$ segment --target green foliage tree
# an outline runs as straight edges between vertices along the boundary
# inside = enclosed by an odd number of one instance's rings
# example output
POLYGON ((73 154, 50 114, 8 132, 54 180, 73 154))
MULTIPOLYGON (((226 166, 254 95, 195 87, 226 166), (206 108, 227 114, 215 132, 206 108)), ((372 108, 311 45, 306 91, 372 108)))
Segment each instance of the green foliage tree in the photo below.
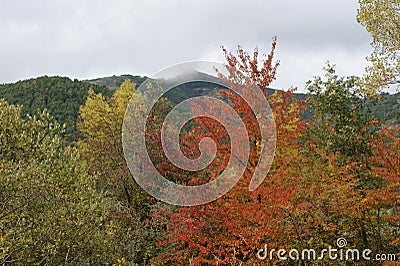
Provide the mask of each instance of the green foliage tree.
POLYGON ((87 174, 87 169, 81 162, 80 154, 75 150, 62 148, 60 136, 61 128, 57 123, 53 123, 51 118, 47 112, 43 112, 36 116, 29 116, 25 119, 20 118, 21 107, 7 104, 4 100, 0 99, 0 255, 0 264, 5 265, 90 265, 117 262, 119 253, 113 253, 112 236, 114 229, 112 222, 106 219, 108 214, 109 204, 106 198, 95 190, 94 177, 87 174))
POLYGON ((308 103, 314 114, 315 123, 309 129, 315 144, 327 154, 331 152, 338 152, 345 156, 351 157, 353 161, 357 161, 367 158, 370 154, 370 138, 374 128, 370 125, 373 119, 368 107, 366 104, 368 100, 367 95, 359 87, 359 78, 354 76, 346 77, 339 77, 335 72, 335 66, 328 64, 324 67, 325 75, 325 79, 317 77, 312 81, 308 81, 306 87, 311 95, 308 103))
POLYGON ((399 252, 389 245, 396 237, 387 229, 393 226, 388 219, 388 210, 393 209, 394 195, 398 189, 398 180, 382 174, 382 163, 377 161, 382 160, 382 149, 389 153, 395 152, 389 146, 384 144, 388 138, 381 133, 382 127, 370 114, 368 104, 368 93, 358 87, 359 79, 353 76, 349 77, 340 77, 335 74, 335 68, 329 65, 325 69, 325 79, 318 77, 307 83, 307 88, 311 94, 309 104, 313 108, 314 120, 307 129, 302 150, 308 161, 314 169, 309 169, 305 173, 312 173, 319 171, 318 178, 319 182, 315 182, 315 177, 305 174, 307 182, 314 179, 316 194, 312 197, 307 190, 302 192, 301 198, 306 198, 312 207, 320 206, 322 221, 330 221, 331 232, 318 232, 319 237, 327 238, 327 234, 336 237, 340 234, 347 235, 355 246, 372 249, 377 252, 399 252), (381 154, 377 154, 378 150, 381 154))
POLYGON ((366 68, 365 90, 369 93, 374 93, 382 87, 386 87, 390 83, 399 83, 400 63, 400 0, 359 0, 360 8, 358 9, 357 18, 358 22, 361 23, 372 36, 372 41, 371 45, 375 49, 368 59, 373 65, 366 68))

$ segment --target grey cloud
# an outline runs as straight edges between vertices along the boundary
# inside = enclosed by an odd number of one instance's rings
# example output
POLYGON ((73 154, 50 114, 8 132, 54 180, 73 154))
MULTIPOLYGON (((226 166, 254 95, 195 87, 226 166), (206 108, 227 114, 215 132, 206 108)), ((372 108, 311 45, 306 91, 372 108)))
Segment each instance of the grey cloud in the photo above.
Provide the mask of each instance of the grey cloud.
POLYGON ((369 36, 355 20, 357 1, 340 0, 336 1, 287 1, 258 0, 250 1, 216 1, 206 0, 183 1, 179 0, 161 1, 152 0, 148 1, 53 1, 49 0, 35 1, 12 1, 0 0, 0 35, 3 40, 0 44, 0 82, 8 82, 23 78, 47 74, 67 75, 71 77, 86 78, 120 73, 151 74, 169 65, 190 60, 205 59, 223 61, 219 46, 224 45, 233 51, 238 43, 251 51, 256 45, 268 52, 271 40, 275 34, 278 38, 277 54, 281 59, 282 63, 276 84, 283 87, 294 85, 303 86, 305 81, 320 70, 326 60, 330 59, 339 65, 345 64, 345 71, 360 72, 366 64, 364 58, 369 52, 369 36), (353 60, 347 63, 346 55, 353 60))

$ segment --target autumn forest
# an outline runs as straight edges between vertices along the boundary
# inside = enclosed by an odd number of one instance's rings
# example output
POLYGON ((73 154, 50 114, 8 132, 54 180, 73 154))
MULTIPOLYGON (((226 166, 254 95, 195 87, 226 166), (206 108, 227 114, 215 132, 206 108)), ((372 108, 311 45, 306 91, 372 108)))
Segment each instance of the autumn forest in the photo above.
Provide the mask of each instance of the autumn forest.
MULTIPOLYGON (((379 0, 363 0, 356 18, 373 37, 370 65, 363 76, 338 76, 335 64, 326 63, 323 76, 310 77, 305 87, 307 93, 298 93, 295 88, 271 89, 270 85, 276 78, 280 64, 274 53, 279 47, 279 38, 273 38, 270 51, 246 50, 240 45, 233 52, 221 46, 228 75, 219 74, 218 79, 226 85, 227 90, 199 83, 196 89, 226 101, 239 115, 248 133, 248 139, 240 144, 249 148, 249 157, 235 186, 222 196, 206 204, 183 206, 166 203, 150 195, 138 183, 128 167, 124 152, 122 130, 127 109, 131 105, 142 111, 146 109, 150 89, 138 89, 147 77, 126 75, 92 80, 72 80, 66 77, 46 76, 0 85, 0 265, 398 265, 400 249, 400 95, 382 92, 388 86, 399 86, 399 2, 394 0, 383 8, 379 0), (275 135, 273 159, 262 183, 254 191, 248 189, 262 154, 260 133, 262 129, 250 107, 231 89, 236 86, 245 86, 250 94, 253 86, 260 90, 270 106, 275 135), (343 247, 342 258, 332 259, 328 254, 319 258, 320 250, 343 247), (303 250, 317 250, 315 257, 300 258, 303 250), (345 257, 349 249, 360 250, 359 257, 345 257), (370 250, 369 260, 361 256, 363 250, 370 250), (382 24, 390 34, 382 34, 382 24), (383 22, 376 19, 378 13, 383 22)), ((161 130, 166 115, 180 101, 195 95, 193 84, 162 99, 146 119, 146 143, 147 151, 159 173, 172 182, 185 186, 196 186, 215 180, 227 167, 233 147, 228 131, 218 121, 204 117, 195 117, 180 134, 181 151, 188 159, 200 157, 202 138, 211 138, 216 144, 216 156, 204 170, 186 171, 173 165, 164 154, 161 130)), ((144 118, 134 117, 136 122, 144 118)))

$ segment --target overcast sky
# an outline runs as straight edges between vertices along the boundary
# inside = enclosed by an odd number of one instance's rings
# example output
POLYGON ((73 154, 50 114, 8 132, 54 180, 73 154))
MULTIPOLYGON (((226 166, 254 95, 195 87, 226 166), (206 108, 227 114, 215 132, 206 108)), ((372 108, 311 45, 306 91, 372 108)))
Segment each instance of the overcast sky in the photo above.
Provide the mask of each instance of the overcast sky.
POLYGON ((346 75, 354 74, 361 75, 367 63, 365 58, 371 51, 370 44, 371 38, 364 28, 357 23, 355 18, 358 5, 357 0, 338 0, 334 1, 322 0, 255 0, 251 1, 213 0, 145 0, 141 1, 129 0, 106 1, 42 0, 33 1, 19 0, 0 0, 0 84, 43 75, 58 75, 81 79, 86 79, 125 73, 147 75, 151 75, 168 66, 185 61, 198 60, 210 60, 224 62, 220 46, 223 45, 233 52, 240 43, 246 50, 251 51, 258 45, 260 51, 268 54, 273 36, 279 38, 275 57, 281 62, 276 81, 271 85, 286 89, 294 85, 304 92, 304 83, 316 75, 321 75, 321 69, 327 60, 336 64, 339 74, 346 75))

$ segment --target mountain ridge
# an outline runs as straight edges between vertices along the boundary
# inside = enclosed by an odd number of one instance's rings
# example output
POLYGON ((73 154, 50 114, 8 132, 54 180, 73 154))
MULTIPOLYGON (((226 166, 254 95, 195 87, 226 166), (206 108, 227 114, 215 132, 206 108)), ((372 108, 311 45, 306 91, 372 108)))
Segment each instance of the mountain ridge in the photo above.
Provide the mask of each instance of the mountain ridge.
MULTIPOLYGON (((12 83, 0 84, 0 98, 4 98, 8 103, 16 105, 22 105, 22 115, 36 115, 38 110, 47 109, 52 116, 61 124, 66 124, 66 135, 68 139, 72 141, 78 138, 76 123, 79 113, 79 107, 85 103, 87 97, 88 89, 91 88, 97 93, 102 93, 105 98, 110 97, 117 88, 128 78, 137 85, 137 89, 148 77, 136 75, 124 74, 124 75, 104 77, 88 80, 84 80, 72 79, 68 77, 52 76, 44 76, 22 80, 12 83)), ((393 94, 383 93, 379 102, 375 105, 370 105, 371 112, 378 119, 391 126, 400 124, 400 93, 393 94)), ((176 90, 172 90, 169 96, 174 104, 200 93, 211 93, 215 89, 215 85, 209 85, 200 87, 205 84, 187 84, 182 86, 176 90)), ((309 95, 302 93, 294 93, 294 97, 303 100, 309 95)), ((308 118, 312 115, 308 113, 304 118, 308 118)), ((276 90, 271 89, 271 93, 276 90)))

